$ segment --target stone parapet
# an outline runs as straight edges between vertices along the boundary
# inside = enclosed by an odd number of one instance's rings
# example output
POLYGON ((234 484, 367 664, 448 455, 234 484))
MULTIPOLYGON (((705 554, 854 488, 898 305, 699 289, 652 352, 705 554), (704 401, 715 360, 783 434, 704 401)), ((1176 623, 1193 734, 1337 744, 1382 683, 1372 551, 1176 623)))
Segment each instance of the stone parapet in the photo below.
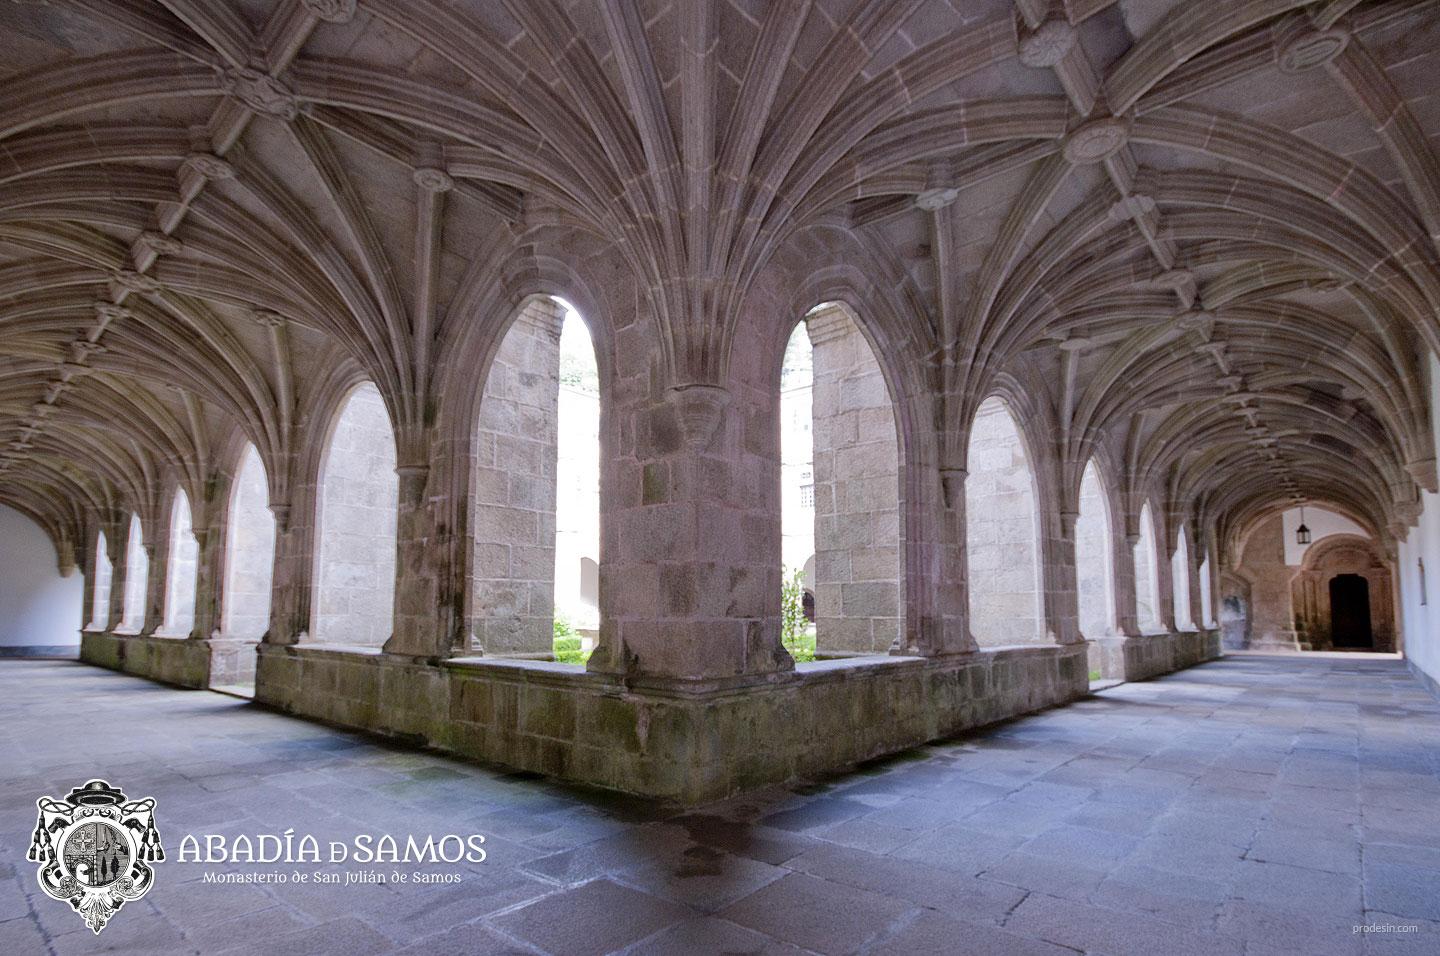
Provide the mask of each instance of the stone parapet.
POLYGON ((203 640, 181 638, 115 634, 110 632, 83 631, 81 635, 80 661, 165 683, 188 688, 205 689, 216 685, 249 683, 255 676, 255 642, 220 638, 203 640))
POLYGON ((1213 629, 1140 635, 1102 637, 1087 641, 1090 671, 1099 671, 1101 679, 1130 681, 1151 679, 1220 657, 1222 653, 1220 631, 1213 629))
POLYGON ((759 684, 688 692, 683 683, 637 691, 621 678, 558 663, 461 657, 439 664, 421 664, 365 649, 263 645, 260 652, 256 701, 286 712, 423 743, 463 755, 578 782, 684 804, 703 803, 757 787, 839 770, 935 739, 1082 697, 1089 691, 1083 646, 1009 648, 934 659, 877 656, 799 665, 795 671, 759 684))

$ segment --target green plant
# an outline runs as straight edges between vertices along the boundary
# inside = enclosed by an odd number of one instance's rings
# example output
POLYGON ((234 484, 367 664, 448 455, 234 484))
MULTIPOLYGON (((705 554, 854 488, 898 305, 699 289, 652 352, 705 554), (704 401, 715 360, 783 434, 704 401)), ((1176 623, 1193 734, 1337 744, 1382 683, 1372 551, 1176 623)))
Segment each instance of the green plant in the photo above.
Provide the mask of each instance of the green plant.
POLYGON ((557 613, 553 625, 553 655, 557 662, 582 665, 586 663, 591 652, 583 649, 580 634, 563 614, 557 613))
POLYGON ((1099 669, 1089 671, 1089 680, 1093 682, 1101 680, 1102 675, 1099 669))
POLYGON ((797 662, 814 660, 815 644, 814 636, 808 633, 809 626, 804 614, 804 592, 802 582, 802 570, 782 571, 781 619, 782 629, 782 644, 797 662))

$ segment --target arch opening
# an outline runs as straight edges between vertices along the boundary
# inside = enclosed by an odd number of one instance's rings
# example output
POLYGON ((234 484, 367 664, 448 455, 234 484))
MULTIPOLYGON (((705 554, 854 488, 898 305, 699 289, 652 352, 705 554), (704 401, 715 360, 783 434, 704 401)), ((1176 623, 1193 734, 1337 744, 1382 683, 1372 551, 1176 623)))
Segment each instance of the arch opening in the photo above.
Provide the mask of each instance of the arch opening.
POLYGON ((1152 633, 1160 631, 1163 627, 1159 599, 1159 563, 1151 509, 1148 501, 1142 507, 1139 518, 1139 537, 1134 547, 1134 554, 1136 605, 1136 622, 1142 632, 1152 633))
POLYGON ((92 612, 89 629, 102 631, 108 628, 110 612, 110 594, 113 575, 113 567, 108 555, 108 546, 105 533, 101 530, 97 536, 94 578, 92 589, 92 612))
POLYGON ((1329 582, 1331 640, 1335 648, 1372 650, 1374 645, 1369 588, 1369 583, 1365 577, 1354 573, 1346 573, 1333 576, 1329 582))
POLYGON ((1098 468, 1092 458, 1083 471, 1075 530, 1079 620, 1080 632, 1087 638, 1096 638, 1116 633, 1113 590, 1112 530, 1108 499, 1098 468))
POLYGON ((883 369, 855 314, 839 303, 825 303, 808 312, 790 333, 780 370, 779 397, 782 594, 782 641, 796 661, 886 653, 899 641, 904 620, 900 488, 900 443, 893 402, 883 369))
POLYGON ((255 646, 268 630, 271 606, 276 527, 269 505, 268 481, 263 462, 254 446, 247 444, 232 486, 228 512, 225 584, 223 593, 222 634, 233 645, 212 654, 211 686, 230 688, 253 695, 255 664, 255 646))
POLYGON ((978 408, 970 433, 966 487, 966 532, 969 573, 970 628, 981 648, 1046 642, 1043 619, 1035 481, 1025 445, 1010 406, 998 396, 986 399, 978 408))
POLYGON ((182 489, 177 489, 171 511, 166 600, 163 627, 163 634, 170 636, 187 636, 193 630, 198 564, 198 543, 193 531, 193 517, 188 497, 182 489))
POLYGON ((148 557, 144 547, 143 529, 138 515, 132 513, 128 533, 122 622, 117 630, 129 633, 141 633, 145 623, 148 576, 148 557))
POLYGON ((1176 629, 1183 631, 1196 630, 1192 617, 1190 586, 1190 564, 1188 534, 1183 524, 1178 531, 1176 548, 1171 560, 1171 572, 1173 612, 1176 629))
POLYGON ((592 336, 581 315, 563 299, 536 295, 521 308, 498 346, 484 384, 472 445, 472 564, 470 610, 472 648, 487 655, 556 660, 583 665, 593 650, 599 633, 600 547, 600 436, 601 404, 598 365, 592 336))
POLYGON ((313 606, 310 639, 314 643, 380 647, 392 631, 395 584, 398 483, 394 432, 382 398, 373 383, 356 386, 336 416, 321 468, 317 502, 316 599, 313 606))

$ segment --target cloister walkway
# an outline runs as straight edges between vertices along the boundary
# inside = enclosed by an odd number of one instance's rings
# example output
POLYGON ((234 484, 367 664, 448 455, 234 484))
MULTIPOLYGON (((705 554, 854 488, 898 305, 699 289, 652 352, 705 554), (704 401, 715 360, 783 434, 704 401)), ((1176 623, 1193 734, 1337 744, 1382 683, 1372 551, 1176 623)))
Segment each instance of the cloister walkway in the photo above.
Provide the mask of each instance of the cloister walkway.
POLYGON ((815 785, 765 791, 692 812, 673 811, 473 765, 280 716, 221 694, 176 690, 68 661, 0 663, 0 953, 345 953, 770 953, 1223 954, 1440 952, 1440 707, 1396 660, 1247 656, 1226 658, 1157 681, 1118 686, 1080 702, 931 747, 815 785), (124 909, 97 939, 68 908, 39 894, 26 854, 37 796, 61 793, 97 775, 158 803, 157 817, 169 854, 148 897, 124 909), (456 873, 459 884, 207 884, 205 873, 347 871, 347 866, 210 865, 178 862, 183 835, 281 833, 288 828, 326 842, 368 835, 485 834, 489 858, 477 864, 401 869, 456 873))

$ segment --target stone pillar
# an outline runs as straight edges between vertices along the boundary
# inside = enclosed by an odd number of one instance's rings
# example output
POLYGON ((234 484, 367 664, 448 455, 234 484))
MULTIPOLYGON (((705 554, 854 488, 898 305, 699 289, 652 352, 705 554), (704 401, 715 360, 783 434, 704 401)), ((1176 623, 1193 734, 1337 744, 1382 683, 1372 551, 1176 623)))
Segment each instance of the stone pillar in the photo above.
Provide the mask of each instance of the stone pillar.
POLYGON ((559 369, 559 343, 564 314, 559 304, 550 299, 534 299, 521 312, 501 342, 486 379, 476 431, 472 494, 474 504, 472 629, 477 646, 488 656, 551 659, 553 655, 556 487, 559 369))
POLYGON ((425 661, 439 660, 466 649, 465 599, 466 587, 458 548, 466 533, 463 517, 456 512, 466 505, 464 490, 455 475, 465 470, 456 460, 452 443, 440 437, 433 428, 400 427, 396 434, 398 490, 396 525, 396 569, 393 631, 383 648, 385 653, 425 661))
POLYGON ((805 322, 813 351, 813 453, 815 512, 815 582, 818 656, 886 653, 899 642, 902 628, 898 445, 894 411, 884 375, 862 332, 843 309, 831 308, 812 313, 805 322))
POLYGON ((1139 533, 1112 534, 1113 591, 1115 602, 1116 633, 1121 636, 1134 637, 1140 634, 1138 617, 1135 552, 1140 540, 1139 533))
POLYGON ((144 617, 140 630, 142 636, 150 636, 160 629, 164 622, 165 597, 168 586, 168 557, 170 549, 170 534, 155 535, 156 540, 147 542, 143 547, 147 557, 147 575, 144 617))
MULTIPOLYGON (((274 518, 274 544, 269 625, 262 639, 268 644, 295 644, 307 639, 310 627, 315 572, 314 525, 315 515, 313 485, 309 494, 301 496, 302 507, 295 507, 288 503, 270 502, 269 509, 274 518)), ((291 488, 292 496, 300 489, 291 488)))
MULTIPOLYGON (((100 567, 98 559, 98 534, 92 538, 86 538, 91 542, 85 550, 82 566, 84 578, 84 588, 82 598, 82 621, 81 630, 91 630, 95 615, 95 598, 99 581, 100 567)), ((108 576, 105 584, 108 589, 108 576)))
POLYGON ((119 515, 108 523, 106 536, 107 554, 111 567, 109 606, 104 629, 108 633, 113 633, 123 623, 128 575, 128 548, 130 525, 129 515, 119 515))
POLYGON ((1079 625, 1079 610, 1076 535, 1077 510, 1060 510, 1055 518, 1040 521, 1048 533, 1044 535, 1042 553, 1044 615, 1050 640, 1057 644, 1071 644, 1083 641, 1079 625))
POLYGON ((198 549, 194 614, 190 637, 194 639, 207 639, 217 635, 221 628, 222 617, 221 606, 223 599, 223 535, 218 528, 195 528, 198 549))
POLYGON ((1156 589, 1157 615, 1159 619, 1159 629, 1165 633, 1174 633, 1177 629, 1175 609, 1173 578, 1173 550, 1163 546, 1157 536, 1156 543, 1156 589))
POLYGON ((601 631, 599 644, 588 665, 591 671, 626 675, 632 684, 646 686, 689 685, 759 681, 794 667, 780 640, 780 531, 777 489, 779 463, 778 394, 756 371, 744 391, 701 383, 661 389, 652 358, 625 355, 621 361, 646 363, 610 394, 614 426, 602 425, 602 449, 613 426, 613 453, 605 453, 602 495, 601 631))
MULTIPOLYGON (((924 460, 927 456, 919 454, 914 465, 906 469, 906 523, 905 630, 896 654, 937 657, 975 653, 979 646, 969 628, 968 555, 966 536, 966 470, 960 466, 938 467, 924 460)), ((932 409, 920 420, 935 420, 932 409)), ((937 459, 942 453, 936 447, 932 450, 937 459)))
POLYGON ((1188 588, 1190 611, 1190 628, 1195 631, 1206 631, 1199 568, 1203 558, 1203 548, 1200 543, 1200 536, 1193 531, 1187 537, 1186 584, 1188 588))

